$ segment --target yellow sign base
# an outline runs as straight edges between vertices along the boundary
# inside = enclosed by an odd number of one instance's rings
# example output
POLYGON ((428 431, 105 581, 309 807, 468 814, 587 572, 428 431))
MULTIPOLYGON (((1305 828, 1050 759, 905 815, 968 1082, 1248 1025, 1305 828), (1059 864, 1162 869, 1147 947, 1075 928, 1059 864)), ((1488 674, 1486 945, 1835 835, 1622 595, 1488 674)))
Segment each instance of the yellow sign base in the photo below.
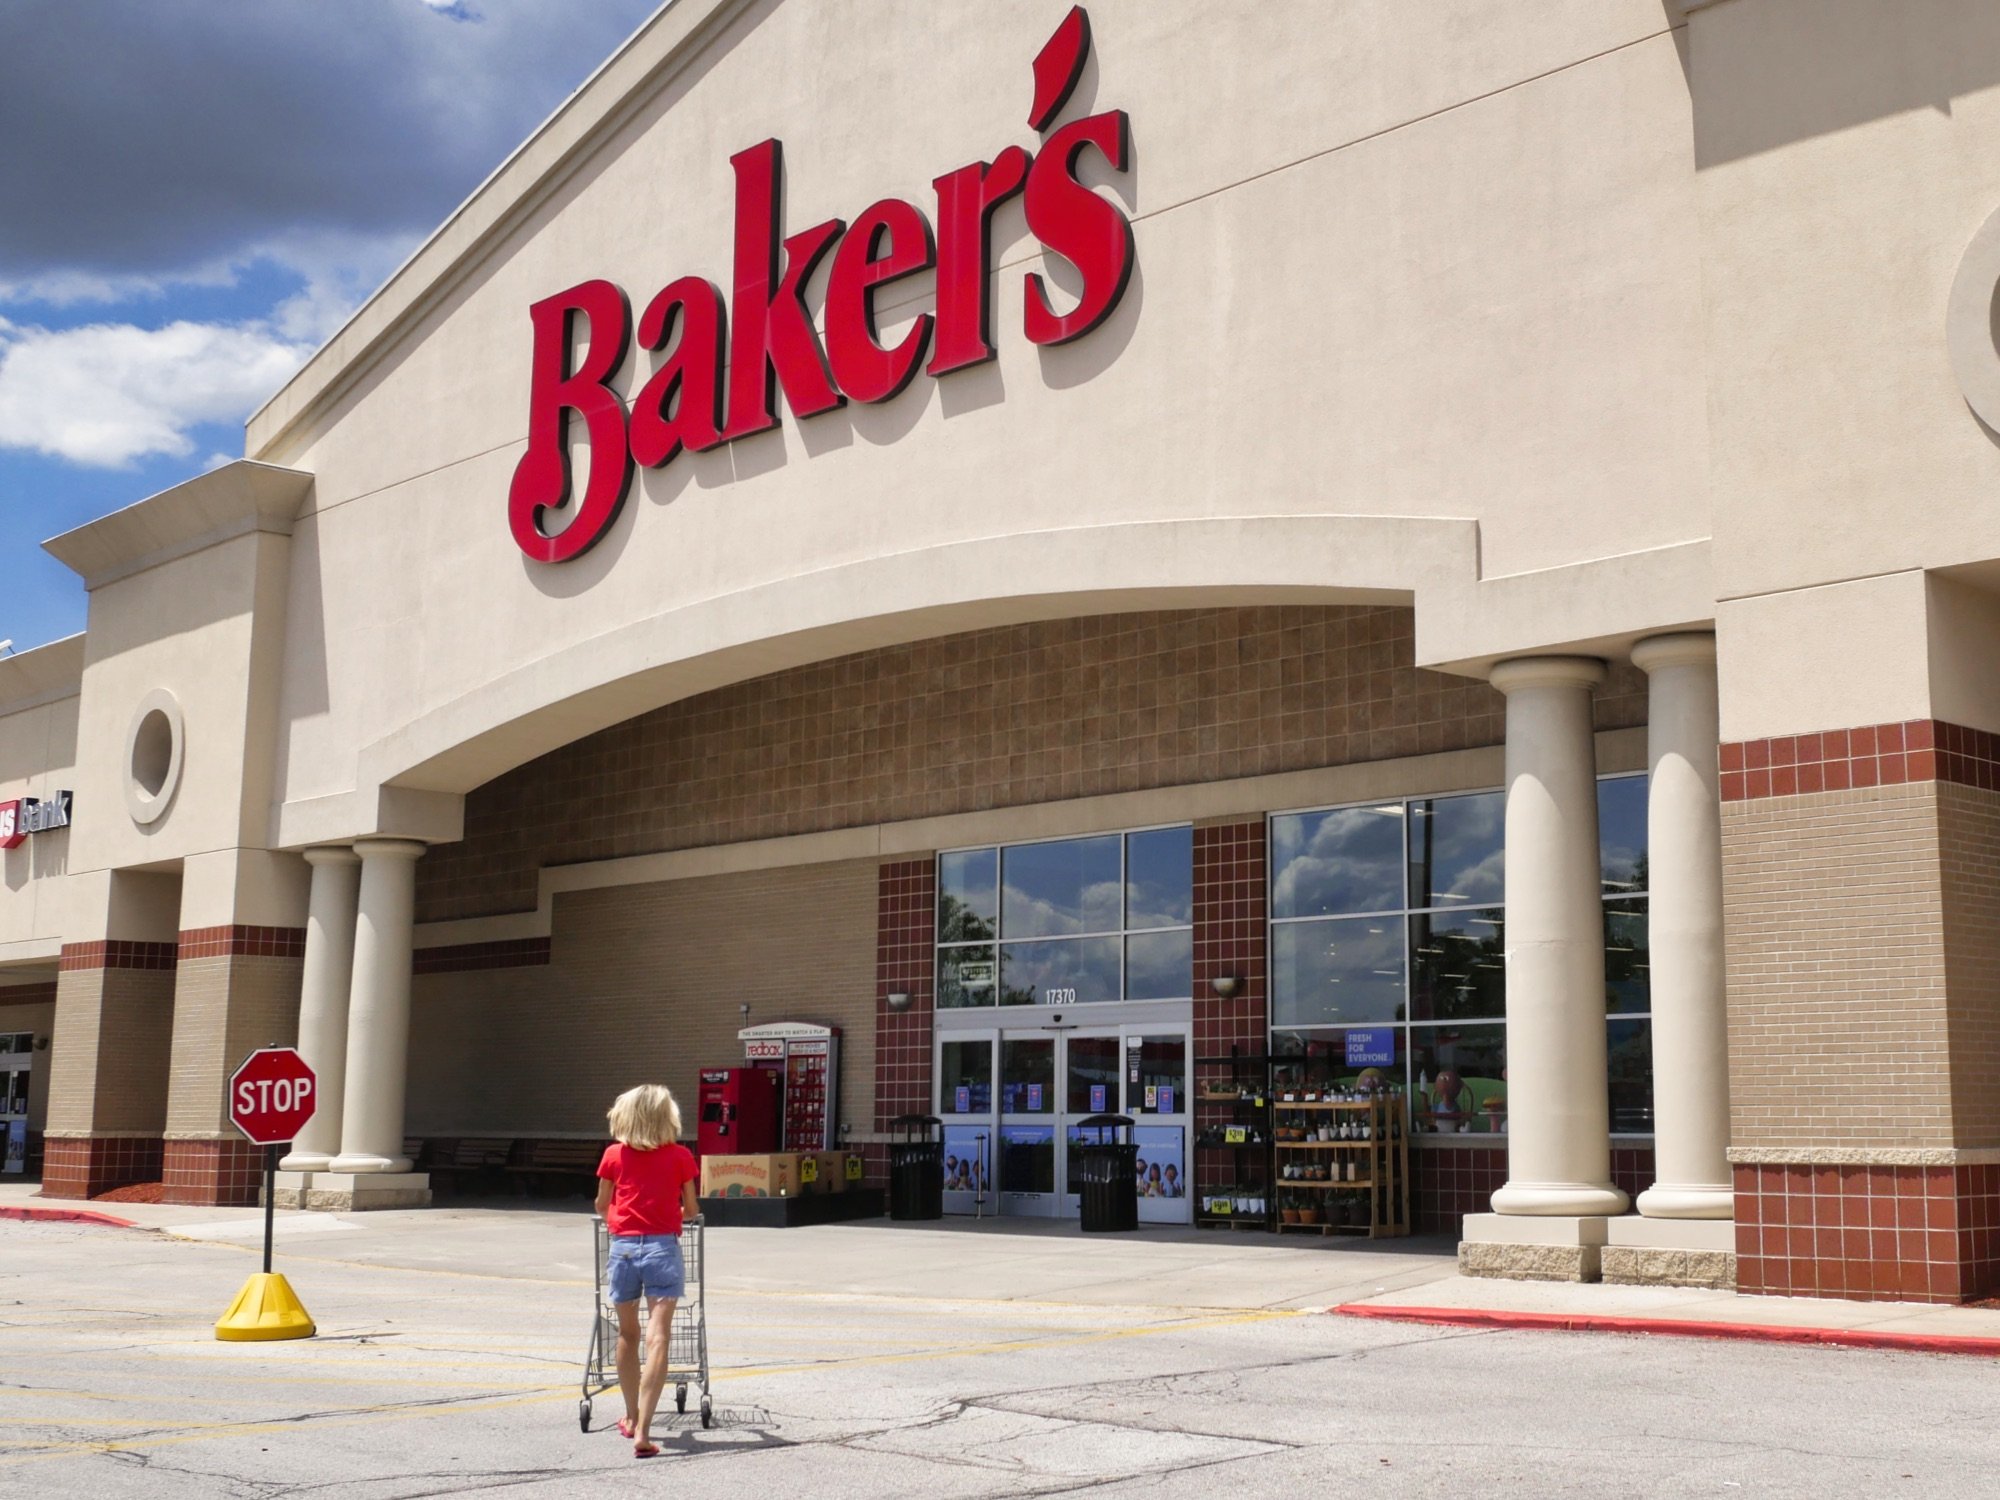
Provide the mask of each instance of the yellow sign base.
POLYGON ((317 1328, 282 1274, 259 1273, 251 1275, 228 1310, 215 1326, 215 1336, 222 1341, 266 1341, 313 1337, 317 1328))

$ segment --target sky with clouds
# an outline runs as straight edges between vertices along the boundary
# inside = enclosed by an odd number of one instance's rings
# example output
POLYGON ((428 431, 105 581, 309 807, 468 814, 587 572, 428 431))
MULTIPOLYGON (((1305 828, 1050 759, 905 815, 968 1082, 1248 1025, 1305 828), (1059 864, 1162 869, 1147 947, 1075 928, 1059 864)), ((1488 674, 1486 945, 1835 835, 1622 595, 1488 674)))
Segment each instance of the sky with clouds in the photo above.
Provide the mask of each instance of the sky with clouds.
POLYGON ((37 543, 242 454, 242 423, 397 265, 654 10, 652 0, 0 0, 0 358, 0 507, 11 540, 0 556, 0 634, 22 650, 84 627, 82 584, 37 543))

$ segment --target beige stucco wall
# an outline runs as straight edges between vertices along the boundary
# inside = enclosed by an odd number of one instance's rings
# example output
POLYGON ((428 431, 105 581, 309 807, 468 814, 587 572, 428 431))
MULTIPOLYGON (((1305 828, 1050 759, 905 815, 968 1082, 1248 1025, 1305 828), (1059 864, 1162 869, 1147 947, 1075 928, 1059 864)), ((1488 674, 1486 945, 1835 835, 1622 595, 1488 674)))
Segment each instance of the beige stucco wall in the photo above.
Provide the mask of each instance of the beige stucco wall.
MULTIPOLYGON (((1594 581, 1555 575, 1499 611, 1520 622, 1516 648, 1706 616, 1705 404, 1690 107, 1678 36, 1657 0, 1578 0, 1527 8, 1502 4, 1164 7, 1114 0, 1091 10, 1096 52, 1077 105, 1131 112, 1137 168, 1112 185, 1136 218, 1137 279, 1111 323, 1071 346, 1037 351, 1021 335, 1022 274, 1041 265, 1016 204, 996 220, 996 363, 691 458, 644 477, 613 534, 575 564, 528 565, 507 536, 504 495, 525 434, 529 303, 592 275, 616 279, 639 306, 673 274, 729 275, 732 152, 773 134, 786 141, 791 228, 901 193, 928 207, 933 176, 1022 141, 1032 58, 1059 13, 1024 0, 944 11, 916 0, 871 6, 865 26, 821 5, 682 0, 657 25, 728 24, 663 85, 635 90, 628 109, 315 408, 299 404, 324 371, 312 370, 252 425, 252 456, 312 471, 316 484, 294 540, 278 780, 287 843, 357 831, 380 779, 459 791, 535 754, 666 700, 801 661, 982 624, 1146 603, 1416 598, 1432 656, 1480 647, 1479 581, 1619 556, 1649 559, 1594 581), (623 681, 627 690, 547 712, 587 688, 623 681)), ((929 295, 921 277, 898 291, 906 315, 929 295)), ((531 145, 523 173, 554 151, 531 145)))
POLYGON ((877 861, 853 860, 582 892, 557 898, 548 966, 418 976, 413 994, 407 1129, 413 1135, 600 1136, 609 1101, 636 1082, 662 1081, 675 1091, 693 1136, 698 1068, 741 1061, 741 1005, 750 1004, 753 1023, 799 1019, 843 1028, 840 1117, 860 1131, 871 1128, 873 1115, 877 861))

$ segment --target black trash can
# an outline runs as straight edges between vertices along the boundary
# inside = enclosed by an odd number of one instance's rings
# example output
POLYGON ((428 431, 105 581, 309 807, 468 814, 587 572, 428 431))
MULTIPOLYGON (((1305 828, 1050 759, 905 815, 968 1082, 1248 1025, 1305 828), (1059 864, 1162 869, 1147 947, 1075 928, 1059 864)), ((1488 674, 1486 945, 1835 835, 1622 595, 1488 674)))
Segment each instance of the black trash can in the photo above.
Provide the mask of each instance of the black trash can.
POLYGON ((1087 1232, 1116 1232, 1137 1230, 1136 1146, 1132 1138, 1134 1120, 1126 1115, 1093 1115, 1078 1122, 1079 1137, 1074 1157, 1079 1173, 1081 1228, 1087 1232))
POLYGON ((890 1147, 890 1216, 892 1220, 935 1220, 943 1217, 943 1167, 942 1120, 934 1116, 913 1114, 898 1117, 890 1123, 894 1135, 890 1147))

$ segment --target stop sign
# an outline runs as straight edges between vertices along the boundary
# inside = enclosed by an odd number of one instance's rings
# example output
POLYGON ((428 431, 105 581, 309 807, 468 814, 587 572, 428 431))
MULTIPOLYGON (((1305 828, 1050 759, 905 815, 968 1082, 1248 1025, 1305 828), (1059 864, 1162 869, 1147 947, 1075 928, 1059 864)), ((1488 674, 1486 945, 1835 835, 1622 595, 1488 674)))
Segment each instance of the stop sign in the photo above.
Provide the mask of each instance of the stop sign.
POLYGON ((292 1142, 316 1112, 317 1084, 313 1071, 295 1049, 288 1047, 267 1047, 253 1052, 231 1076, 228 1086, 228 1110, 231 1121, 250 1141, 264 1146, 292 1142))

